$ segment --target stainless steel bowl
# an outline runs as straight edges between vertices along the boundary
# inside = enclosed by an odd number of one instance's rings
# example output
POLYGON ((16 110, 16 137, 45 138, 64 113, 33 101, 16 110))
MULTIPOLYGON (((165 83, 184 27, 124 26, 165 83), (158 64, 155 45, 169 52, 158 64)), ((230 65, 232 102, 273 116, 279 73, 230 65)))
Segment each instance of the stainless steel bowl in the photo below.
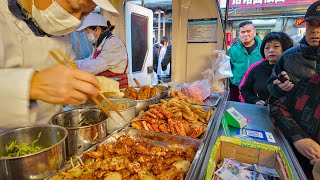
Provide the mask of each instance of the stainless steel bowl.
POLYGON ((0 179, 11 180, 36 179, 42 179, 48 176, 58 169, 63 165, 66 158, 65 145, 65 140, 68 134, 66 129, 60 126, 50 125, 37 125, 35 126, 27 127, 10 130, 0 134, 0 156, 4 156, 8 155, 4 146, 10 144, 14 140, 16 140, 17 144, 27 143, 30 144, 37 139, 40 132, 42 133, 39 139, 34 145, 40 146, 45 148, 38 152, 31 154, 18 157, 4 158, 0 158, 0 179))
POLYGON ((153 97, 148 99, 140 100, 133 100, 137 103, 136 108, 136 115, 138 115, 138 113, 142 110, 146 111, 147 109, 148 111, 149 105, 155 104, 157 100, 157 96, 155 96, 153 97))
MULTIPOLYGON (((138 115, 138 113, 142 110, 146 111, 149 107, 149 105, 155 104, 157 101, 157 95, 153 97, 148 99, 140 100, 134 100, 132 101, 136 102, 137 106, 136 104, 136 115, 138 115)), ((121 89, 119 90, 123 92, 126 89, 121 89)), ((139 88, 134 88, 137 89, 139 92, 140 88, 139 88)))
POLYGON ((67 151, 67 159, 73 156, 80 155, 86 150, 107 136, 106 127, 106 122, 107 116, 100 109, 92 108, 78 108, 80 109, 75 109, 67 111, 62 112, 56 115, 51 118, 50 123, 53 124, 62 126, 66 128, 68 132, 68 136, 66 140, 67 151), (82 125, 81 127, 81 122, 86 122, 91 125, 82 125))
POLYGON ((157 103, 161 102, 160 101, 160 99, 164 99, 164 98, 168 97, 169 88, 167 86, 157 85, 155 86, 154 87, 158 89, 157 94, 157 103))
POLYGON ((112 119, 109 117, 108 116, 107 123, 107 133, 110 134, 114 132, 114 131, 124 127, 129 124, 131 120, 135 117, 136 108, 137 104, 134 100, 127 98, 108 98, 110 102, 114 105, 119 104, 117 103, 123 104, 127 104, 128 106, 128 108, 121 110, 119 110, 120 114, 124 117, 126 121, 123 120, 115 111, 111 110, 111 109, 108 104, 104 101, 102 101, 102 104, 107 108, 111 115, 113 119, 112 119))
MULTIPOLYGON (((110 113, 113 119, 109 117, 108 117, 106 122, 107 126, 107 133, 110 134, 116 130, 124 127, 129 124, 131 120, 135 117, 135 111, 137 103, 133 100, 128 98, 108 98, 110 102, 114 104, 115 105, 119 103, 127 104, 128 108, 121 110, 119 110, 120 114, 124 117, 126 121, 123 120, 116 112, 111 109, 107 103, 103 100, 101 102, 107 109, 110 113)), ((83 108, 99 108, 97 105, 91 102, 87 102, 87 103, 76 106, 69 106, 64 108, 69 110, 71 110, 69 109, 83 108)))

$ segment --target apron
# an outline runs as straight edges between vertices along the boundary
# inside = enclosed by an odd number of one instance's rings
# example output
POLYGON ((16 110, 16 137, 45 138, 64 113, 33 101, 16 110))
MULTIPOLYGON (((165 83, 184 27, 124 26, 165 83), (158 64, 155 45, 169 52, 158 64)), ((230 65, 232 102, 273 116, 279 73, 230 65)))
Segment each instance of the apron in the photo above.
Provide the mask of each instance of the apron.
MULTIPOLYGON (((111 78, 118 81, 119 83, 119 87, 120 89, 127 88, 128 86, 128 78, 126 72, 126 71, 128 67, 128 59, 127 62, 125 69, 123 73, 115 73, 109 70, 106 70, 95 75, 98 76, 104 76, 108 78, 111 78)), ((106 37, 106 39, 104 41, 103 45, 102 45, 100 50, 95 50, 93 54, 93 59, 94 59, 100 55, 101 51, 104 46, 104 45, 107 40, 108 39, 112 37, 111 35, 110 37, 106 37)))

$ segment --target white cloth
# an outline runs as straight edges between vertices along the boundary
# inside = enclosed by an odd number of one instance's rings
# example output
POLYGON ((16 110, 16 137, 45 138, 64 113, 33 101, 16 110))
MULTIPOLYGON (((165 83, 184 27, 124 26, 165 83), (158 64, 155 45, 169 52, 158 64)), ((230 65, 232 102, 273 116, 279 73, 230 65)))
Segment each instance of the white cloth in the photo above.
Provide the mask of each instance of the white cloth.
POLYGON ((127 53, 126 48, 123 42, 118 38, 114 36, 111 37, 107 39, 105 38, 102 42, 98 47, 97 50, 101 50, 102 49, 101 53, 94 60, 93 58, 93 54, 91 55, 87 58, 83 60, 76 60, 74 61, 75 63, 80 69, 84 70, 93 74, 97 74, 106 70, 109 70, 114 73, 123 73, 127 64, 128 59, 127 58, 127 53))
POLYGON ((57 48, 59 48, 66 52, 69 57, 74 58, 74 55, 71 47, 70 36, 58 37, 36 37, 24 21, 15 17, 9 10, 7 0, 0 1, 0 77, 0 82, 1 86, 0 93, 0 97, 1 101, 0 106, 0 132, 5 128, 10 128, 26 126, 36 123, 47 123, 51 117, 61 109, 62 106, 54 105, 39 101, 35 101, 30 104, 29 98, 30 84, 34 71, 39 71, 57 64, 55 60, 49 55, 48 51, 57 48))
POLYGON ((159 56, 158 63, 157 74, 160 76, 165 76, 169 75, 170 71, 170 66, 169 64, 164 72, 162 69, 162 67, 161 63, 164 58, 165 54, 166 54, 167 46, 163 46, 160 51, 159 56))

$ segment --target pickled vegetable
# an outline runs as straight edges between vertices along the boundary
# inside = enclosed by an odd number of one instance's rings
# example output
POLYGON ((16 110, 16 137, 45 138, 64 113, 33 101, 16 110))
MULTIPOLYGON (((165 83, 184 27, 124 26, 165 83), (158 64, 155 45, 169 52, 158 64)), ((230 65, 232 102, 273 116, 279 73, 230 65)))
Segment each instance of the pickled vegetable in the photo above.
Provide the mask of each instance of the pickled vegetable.
POLYGON ((35 153, 45 148, 35 145, 35 144, 39 139, 41 136, 41 132, 40 132, 37 139, 34 140, 31 144, 25 143, 17 144, 16 140, 13 140, 10 144, 6 145, 5 146, 7 154, 6 156, 1 156, 1 158, 16 157, 22 156, 35 153))

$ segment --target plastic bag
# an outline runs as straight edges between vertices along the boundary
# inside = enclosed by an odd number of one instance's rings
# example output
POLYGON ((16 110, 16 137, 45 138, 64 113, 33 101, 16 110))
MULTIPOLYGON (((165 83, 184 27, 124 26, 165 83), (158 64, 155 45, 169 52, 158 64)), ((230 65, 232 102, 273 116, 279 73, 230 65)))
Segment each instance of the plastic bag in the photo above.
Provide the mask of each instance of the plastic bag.
POLYGON ((204 79, 208 80, 211 85, 211 91, 216 92, 221 92, 223 91, 225 86, 224 81, 225 78, 228 78, 233 77, 233 76, 230 63, 230 57, 226 55, 225 56, 225 51, 221 50, 213 51, 215 52, 213 53, 218 55, 218 57, 212 61, 212 67, 201 73, 203 75, 204 79))
POLYGON ((211 92, 210 87, 208 80, 199 80, 188 84, 190 83, 175 83, 173 84, 171 89, 175 91, 180 91, 184 94, 193 99, 202 101, 206 99, 210 96, 211 92))

